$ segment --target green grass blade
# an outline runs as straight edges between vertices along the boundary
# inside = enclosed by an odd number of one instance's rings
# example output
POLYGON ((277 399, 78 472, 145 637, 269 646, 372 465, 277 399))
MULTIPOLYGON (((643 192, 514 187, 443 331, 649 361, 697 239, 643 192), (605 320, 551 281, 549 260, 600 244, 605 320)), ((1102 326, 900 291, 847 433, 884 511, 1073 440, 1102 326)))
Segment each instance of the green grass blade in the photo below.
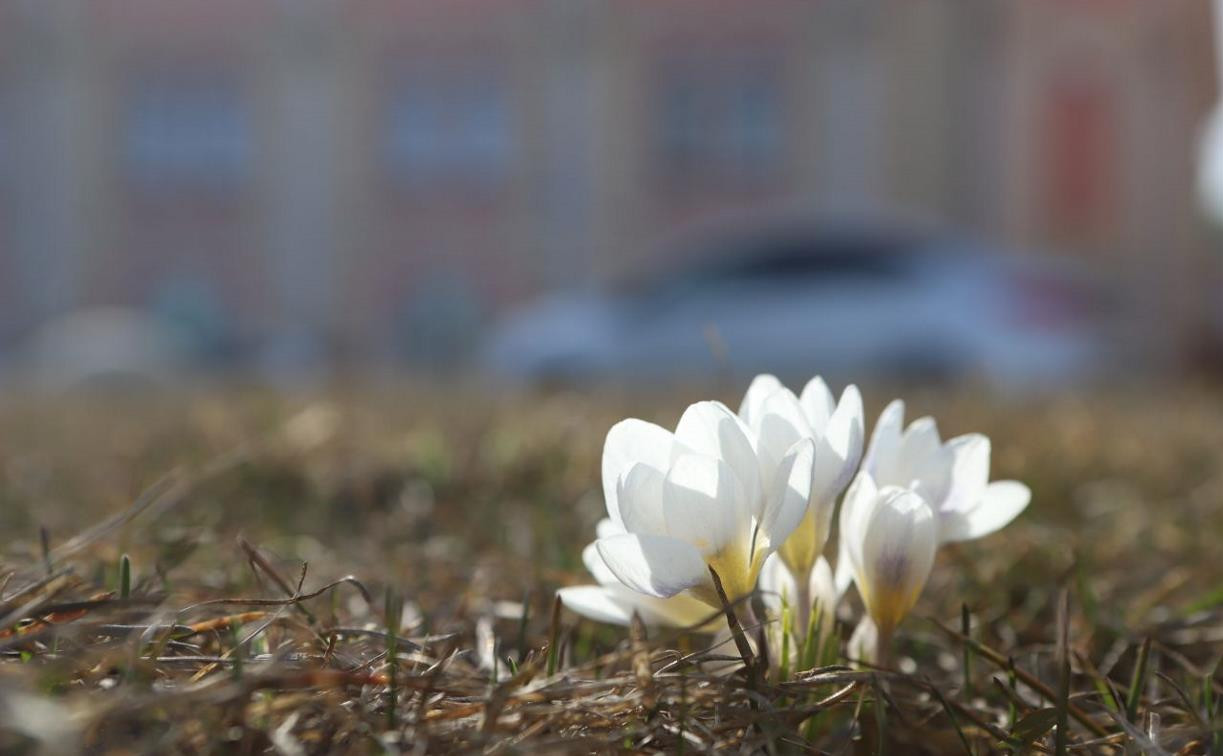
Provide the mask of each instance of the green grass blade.
POLYGON ((131 559, 126 553, 121 556, 119 566, 119 594, 120 598, 125 599, 129 598, 131 591, 131 559))
POLYGON ((1136 722, 1139 704, 1141 700, 1142 691, 1145 684, 1151 644, 1151 639, 1148 635, 1140 647, 1131 678, 1128 694, 1126 698, 1125 710, 1127 719, 1132 722, 1136 722))

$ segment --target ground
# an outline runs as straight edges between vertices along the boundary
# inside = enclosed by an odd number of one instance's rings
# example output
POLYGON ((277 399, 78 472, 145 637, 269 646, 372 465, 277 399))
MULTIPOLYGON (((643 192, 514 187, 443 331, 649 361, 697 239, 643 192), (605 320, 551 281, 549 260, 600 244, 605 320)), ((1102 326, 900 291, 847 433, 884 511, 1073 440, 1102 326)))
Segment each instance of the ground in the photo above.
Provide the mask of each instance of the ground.
MULTIPOLYGON (((1217 664, 1223 649, 1223 395, 1207 388, 1141 389, 1044 398, 983 399, 975 390, 910 393, 910 416, 933 412, 946 436, 974 430, 994 439, 994 477, 1019 477, 1035 491, 1032 507, 1006 531, 943 550, 915 612, 902 624, 894 671, 849 668, 843 659, 787 679, 712 670, 704 636, 596 625, 553 606, 556 587, 589 582, 578 556, 602 514, 598 453, 611 423, 630 414, 672 425, 691 396, 567 395, 492 396, 480 390, 353 384, 318 393, 281 394, 231 389, 0 399, 0 708, 0 752, 259 752, 748 750, 862 753, 1042 751, 1206 753, 1219 739, 1217 664), (967 616, 970 642, 959 636, 967 616)), ((869 418, 894 392, 867 387, 869 418)), ((709 653, 731 657, 733 645, 709 653)))

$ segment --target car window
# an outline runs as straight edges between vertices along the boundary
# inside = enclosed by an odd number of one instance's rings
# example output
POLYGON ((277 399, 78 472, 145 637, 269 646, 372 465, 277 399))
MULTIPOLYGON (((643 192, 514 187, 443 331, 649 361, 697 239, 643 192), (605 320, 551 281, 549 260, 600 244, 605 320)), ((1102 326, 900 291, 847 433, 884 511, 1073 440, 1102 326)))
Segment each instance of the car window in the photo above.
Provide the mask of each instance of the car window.
POLYGON ((890 281, 913 275, 923 254, 924 243, 912 238, 898 236, 832 233, 818 236, 767 236, 751 239, 741 239, 711 247, 687 252, 678 256, 692 262, 652 281, 639 281, 635 287, 639 293, 652 296, 672 290, 689 289, 693 286, 725 283, 809 281, 813 279, 842 280, 848 279, 890 281))
POLYGON ((719 292, 750 287, 806 286, 815 283, 841 284, 874 282, 886 284, 905 280, 917 274, 926 257, 920 244, 910 238, 878 236, 829 234, 817 237, 771 237, 727 243, 715 248, 698 250, 685 256, 698 261, 651 280, 640 281, 626 292, 639 312, 657 314, 694 297, 717 296, 719 292))
POLYGON ((911 261, 905 256, 908 251, 898 247, 888 248, 852 243, 832 245, 795 242, 762 246, 742 251, 730 258, 695 272, 695 278, 712 282, 722 280, 770 282, 789 282, 798 280, 829 279, 891 280, 904 277, 911 271, 911 261))

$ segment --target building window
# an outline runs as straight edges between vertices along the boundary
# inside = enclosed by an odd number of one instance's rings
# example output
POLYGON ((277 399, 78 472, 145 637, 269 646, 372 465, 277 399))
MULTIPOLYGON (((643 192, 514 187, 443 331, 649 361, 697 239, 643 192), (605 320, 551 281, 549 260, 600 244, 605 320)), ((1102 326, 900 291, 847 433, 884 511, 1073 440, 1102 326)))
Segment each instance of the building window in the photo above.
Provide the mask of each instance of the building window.
POLYGON ((134 87, 125 113, 124 156, 127 174, 136 185, 149 190, 231 190, 248 179, 252 155, 251 130, 246 104, 236 82, 226 77, 206 76, 182 76, 144 80, 134 87))
POLYGON ((401 79, 391 94, 388 111, 387 161, 395 183, 411 190, 443 188, 459 185, 465 188, 494 188, 508 177, 512 154, 512 141, 508 103, 502 82, 495 76, 467 75, 441 75, 431 77, 411 76, 401 79))
POLYGON ((783 156, 783 98, 778 68, 772 61, 751 59, 735 60, 697 62, 689 61, 664 63, 662 83, 656 110, 661 121, 659 136, 660 165, 670 178, 682 183, 711 181, 752 184, 771 179, 777 175, 783 156))

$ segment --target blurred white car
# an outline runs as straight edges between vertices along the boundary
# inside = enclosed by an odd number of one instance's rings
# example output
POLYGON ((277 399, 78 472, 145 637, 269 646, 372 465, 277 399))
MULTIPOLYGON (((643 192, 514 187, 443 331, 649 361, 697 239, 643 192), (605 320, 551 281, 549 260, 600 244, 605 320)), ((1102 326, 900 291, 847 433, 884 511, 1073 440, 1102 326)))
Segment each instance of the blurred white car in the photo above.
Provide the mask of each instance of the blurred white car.
POLYGON ((495 377, 516 382, 569 384, 606 381, 654 384, 727 374, 746 377, 763 371, 800 379, 817 372, 841 380, 938 380, 977 377, 1005 387, 1025 388, 1088 379, 1111 364, 1102 290, 1082 272, 1049 257, 1012 254, 967 242, 861 228, 779 227, 745 234, 703 250, 699 263, 652 280, 604 292, 568 292, 544 298, 511 315, 493 334, 483 354, 486 369, 495 377))
POLYGON ((91 387, 101 387, 141 389, 165 384, 184 374, 191 364, 189 352, 171 328, 157 318, 141 311, 115 307, 100 307, 75 311, 47 322, 34 332, 17 356, 13 378, 44 390, 59 391, 91 387))

